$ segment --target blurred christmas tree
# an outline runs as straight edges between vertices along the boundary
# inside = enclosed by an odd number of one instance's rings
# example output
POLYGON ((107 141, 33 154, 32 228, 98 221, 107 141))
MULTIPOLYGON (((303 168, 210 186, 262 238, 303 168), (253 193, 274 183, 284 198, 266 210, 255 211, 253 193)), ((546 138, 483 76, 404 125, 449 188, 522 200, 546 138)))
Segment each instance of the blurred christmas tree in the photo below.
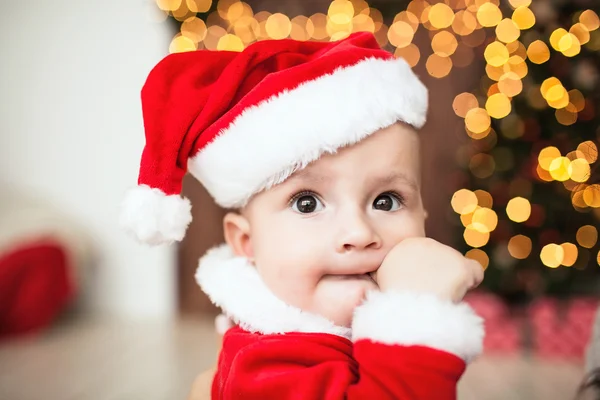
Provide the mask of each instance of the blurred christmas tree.
POLYGON ((461 246, 468 255, 488 265, 484 286, 512 301, 526 301, 542 294, 560 296, 576 293, 597 293, 600 261, 597 227, 600 220, 600 178, 597 161, 600 138, 600 36, 597 1, 542 1, 512 0, 500 8, 489 2, 479 8, 476 16, 481 25, 495 29, 495 35, 484 43, 486 74, 475 92, 457 95, 454 106, 457 113, 465 118, 465 129, 473 141, 462 149, 460 157, 466 171, 463 189, 454 194, 452 204, 464 227, 461 246))
POLYGON ((482 78, 472 92, 459 94, 452 105, 457 115, 465 119, 460 133, 469 139, 456 155, 464 170, 457 179, 458 189, 449 206, 461 217, 451 216, 458 229, 456 247, 488 268, 483 286, 511 301, 525 301, 544 294, 559 296, 576 293, 598 293, 600 272, 600 257, 597 227, 600 220, 600 173, 597 160, 600 141, 600 2, 593 0, 449 0, 439 1, 345 0, 323 1, 156 0, 157 9, 176 26, 177 31, 170 44, 169 52, 192 51, 201 48, 240 51, 257 40, 292 38, 298 40, 338 40, 355 31, 372 31, 381 45, 403 57, 413 66, 423 61, 429 75, 441 79, 449 77, 453 68, 469 67, 473 61, 486 60, 482 78), (420 48, 412 42, 420 26, 429 38, 428 48, 420 48))

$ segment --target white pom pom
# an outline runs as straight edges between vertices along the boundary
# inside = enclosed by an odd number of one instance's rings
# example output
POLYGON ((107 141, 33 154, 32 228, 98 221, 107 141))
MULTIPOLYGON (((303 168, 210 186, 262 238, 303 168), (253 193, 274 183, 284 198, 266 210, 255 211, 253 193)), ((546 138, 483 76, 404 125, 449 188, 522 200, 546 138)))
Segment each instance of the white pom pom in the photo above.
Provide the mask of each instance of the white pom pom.
POLYGON ((120 225, 140 241, 148 244, 155 245, 182 240, 188 226, 192 219, 191 212, 191 205, 189 200, 178 195, 167 195, 160 190, 143 184, 129 190, 123 201, 120 218, 120 225))

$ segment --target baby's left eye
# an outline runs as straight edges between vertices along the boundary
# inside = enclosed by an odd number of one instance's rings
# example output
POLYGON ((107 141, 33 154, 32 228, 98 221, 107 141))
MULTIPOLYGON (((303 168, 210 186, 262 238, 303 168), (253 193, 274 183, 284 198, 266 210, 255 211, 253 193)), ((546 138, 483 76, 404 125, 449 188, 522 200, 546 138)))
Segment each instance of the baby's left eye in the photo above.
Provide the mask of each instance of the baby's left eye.
POLYGON ((402 206, 402 202, 399 197, 393 194, 388 193, 379 195, 374 201, 373 204, 373 208, 378 210, 387 211, 394 211, 398 209, 402 206))

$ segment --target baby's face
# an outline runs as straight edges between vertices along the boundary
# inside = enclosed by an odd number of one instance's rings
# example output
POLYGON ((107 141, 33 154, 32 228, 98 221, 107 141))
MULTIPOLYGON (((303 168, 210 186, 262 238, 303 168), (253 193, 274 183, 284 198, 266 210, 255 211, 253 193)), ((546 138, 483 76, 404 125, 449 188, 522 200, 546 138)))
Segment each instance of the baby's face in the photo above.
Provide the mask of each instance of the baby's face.
POLYGON ((407 237, 424 236, 424 212, 420 190, 419 140, 416 131, 402 124, 396 124, 372 135, 358 144, 342 149, 336 154, 324 156, 278 185, 255 196, 242 213, 247 222, 247 237, 242 252, 252 260, 264 281, 274 294, 286 303, 307 311, 324 316, 338 325, 350 326, 353 310, 363 299, 367 291, 378 288, 368 274, 376 270, 392 247, 407 237))

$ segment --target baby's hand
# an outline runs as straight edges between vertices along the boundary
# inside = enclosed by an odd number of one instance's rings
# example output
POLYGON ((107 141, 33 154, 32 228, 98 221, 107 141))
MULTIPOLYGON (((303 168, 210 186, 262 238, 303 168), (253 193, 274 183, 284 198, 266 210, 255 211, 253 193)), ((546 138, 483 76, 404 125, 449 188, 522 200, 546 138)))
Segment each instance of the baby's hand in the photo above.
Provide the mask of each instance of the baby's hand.
POLYGON ((461 301, 467 291, 478 286, 483 279, 483 268, 478 262, 467 258, 454 249, 429 238, 416 237, 406 239, 392 248, 377 271, 371 275, 382 291, 392 290, 397 291, 410 291, 434 294, 440 298, 457 302, 461 301))

